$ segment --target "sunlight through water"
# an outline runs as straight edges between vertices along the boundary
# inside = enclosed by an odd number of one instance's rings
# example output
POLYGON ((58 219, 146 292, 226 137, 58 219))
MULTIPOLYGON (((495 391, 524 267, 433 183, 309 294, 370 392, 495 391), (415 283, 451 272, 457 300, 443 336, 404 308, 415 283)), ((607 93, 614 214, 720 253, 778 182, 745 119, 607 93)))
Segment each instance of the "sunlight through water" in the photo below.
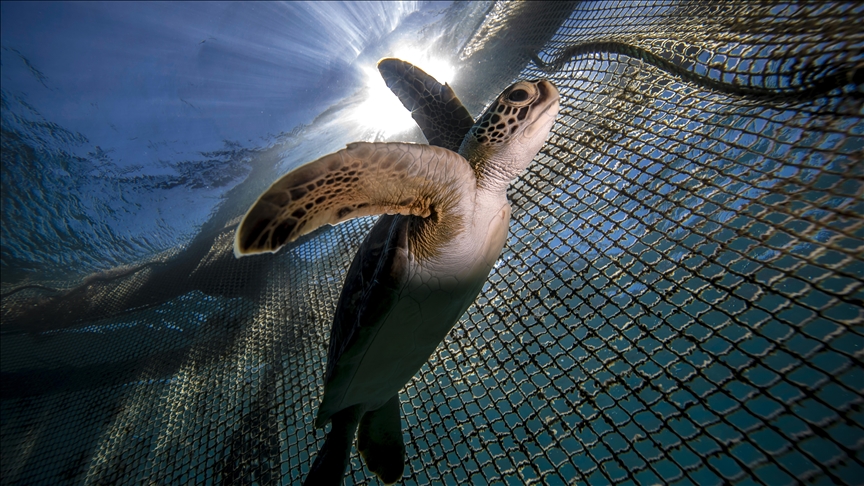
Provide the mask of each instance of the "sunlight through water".
MULTIPOLYGON (((415 125, 410 112, 405 109, 399 100, 389 89, 375 66, 361 66, 364 77, 367 94, 365 101, 358 106, 352 117, 352 121, 362 124, 373 130, 383 138, 394 136, 409 130, 415 125)), ((399 58, 420 67, 442 84, 452 82, 455 71, 453 66, 445 60, 433 57, 418 48, 407 47, 397 50, 391 57, 399 58)))
MULTIPOLYGON (((362 93, 366 82, 357 66, 368 63, 359 57, 402 26, 406 38, 416 37, 414 24, 403 26, 408 18, 424 19, 419 2, 274 3, 66 2, 44 9, 44 4, 2 2, 2 67, 3 175, 0 283, 13 285, 34 276, 65 279, 143 261, 189 241, 218 208, 224 196, 252 171, 273 165, 268 150, 291 138, 290 134, 353 93, 362 93)), ((333 132, 341 144, 357 139, 340 127, 333 132)))

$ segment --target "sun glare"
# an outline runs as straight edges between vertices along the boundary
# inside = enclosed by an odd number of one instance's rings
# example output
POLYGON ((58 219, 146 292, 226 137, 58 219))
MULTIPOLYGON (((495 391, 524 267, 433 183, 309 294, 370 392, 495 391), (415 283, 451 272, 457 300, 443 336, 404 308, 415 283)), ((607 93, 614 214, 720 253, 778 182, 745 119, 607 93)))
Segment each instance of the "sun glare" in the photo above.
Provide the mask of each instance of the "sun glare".
POLYGON ((359 118, 365 125, 385 136, 394 135, 409 130, 414 124, 410 111, 406 110, 397 97, 388 88, 376 68, 363 67, 364 75, 365 75, 368 97, 358 109, 359 118))
POLYGON ((443 84, 451 82, 454 76, 454 68, 447 62, 440 59, 431 57, 424 51, 417 49, 406 47, 395 52, 393 56, 411 63, 418 67, 435 78, 439 82, 443 84))
MULTIPOLYGON (((385 137, 395 135, 411 129, 415 124, 411 116, 398 99, 389 89, 375 66, 363 68, 368 95, 367 99, 358 109, 358 119, 367 126, 377 131, 385 137)), ((409 62, 419 67, 443 84, 452 80, 454 72, 453 68, 449 63, 430 57, 421 51, 413 49, 406 49, 395 52, 392 56, 409 62)))

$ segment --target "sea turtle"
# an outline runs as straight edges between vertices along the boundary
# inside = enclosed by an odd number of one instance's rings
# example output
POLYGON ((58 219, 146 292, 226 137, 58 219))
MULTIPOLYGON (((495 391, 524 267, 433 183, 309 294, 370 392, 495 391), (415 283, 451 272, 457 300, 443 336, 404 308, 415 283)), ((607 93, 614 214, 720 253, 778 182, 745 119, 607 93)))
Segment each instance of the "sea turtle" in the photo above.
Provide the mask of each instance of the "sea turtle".
POLYGON ((557 115, 559 99, 557 88, 547 80, 519 81, 502 92, 476 123, 448 85, 442 85, 417 67, 398 59, 382 59, 377 66, 388 85, 411 112, 430 144, 358 142, 297 168, 280 178, 256 200, 237 228, 234 247, 236 257, 273 251, 324 224, 335 224, 357 216, 382 215, 362 243, 350 267, 338 303, 332 326, 323 397, 314 426, 333 424, 304 484, 341 484, 354 438, 368 468, 389 485, 403 476, 405 450, 402 438, 399 391, 415 374, 478 295, 506 240, 511 209, 505 194, 508 186, 531 162, 545 142, 557 115))

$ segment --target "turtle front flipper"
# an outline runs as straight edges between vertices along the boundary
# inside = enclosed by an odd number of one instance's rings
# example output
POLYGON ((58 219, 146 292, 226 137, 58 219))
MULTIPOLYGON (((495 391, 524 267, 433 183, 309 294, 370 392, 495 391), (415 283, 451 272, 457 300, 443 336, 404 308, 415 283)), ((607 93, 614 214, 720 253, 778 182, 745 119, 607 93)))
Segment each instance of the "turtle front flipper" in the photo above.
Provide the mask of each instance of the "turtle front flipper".
POLYGON ((396 394, 381 407, 376 410, 366 412, 361 419, 357 433, 357 447, 370 471, 376 474, 383 483, 392 484, 402 478, 405 464, 405 448, 401 428, 401 419, 399 395, 396 394))
POLYGON ((458 230, 463 205, 472 201, 477 182, 465 158, 447 149, 408 143, 352 143, 346 148, 299 167, 282 177, 258 198, 239 224, 234 240, 234 252, 237 257, 259 253, 274 252, 285 244, 326 224, 336 224, 355 217, 382 214, 399 214, 433 218, 444 223, 451 230, 458 230))
POLYGON ((455 152, 458 151, 465 136, 474 124, 472 116, 462 104, 449 85, 442 85, 430 75, 408 62, 394 58, 385 58, 378 62, 378 68, 387 85, 411 113, 412 117, 421 129, 429 144, 449 149, 455 152))

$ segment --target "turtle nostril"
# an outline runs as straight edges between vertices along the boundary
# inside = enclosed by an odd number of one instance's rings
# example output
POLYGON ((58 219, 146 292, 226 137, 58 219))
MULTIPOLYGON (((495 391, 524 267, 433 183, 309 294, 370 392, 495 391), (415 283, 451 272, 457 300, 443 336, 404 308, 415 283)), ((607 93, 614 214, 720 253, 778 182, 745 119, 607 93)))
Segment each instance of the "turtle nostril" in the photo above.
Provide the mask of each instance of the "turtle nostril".
POLYGON ((529 95, 527 91, 522 89, 515 89, 508 95, 508 99, 513 102, 520 102, 524 101, 528 99, 529 95))

